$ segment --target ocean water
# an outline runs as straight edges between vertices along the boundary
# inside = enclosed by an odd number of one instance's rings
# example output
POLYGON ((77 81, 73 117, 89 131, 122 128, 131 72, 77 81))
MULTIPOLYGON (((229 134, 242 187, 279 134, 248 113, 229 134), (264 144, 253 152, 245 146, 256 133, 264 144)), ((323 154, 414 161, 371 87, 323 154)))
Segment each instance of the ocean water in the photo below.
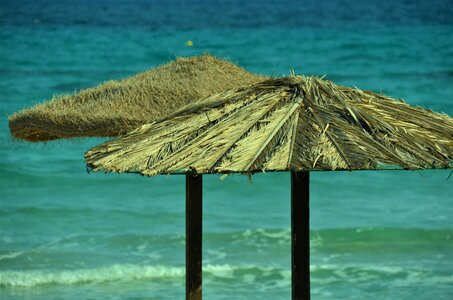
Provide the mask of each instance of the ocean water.
MULTIPOLYGON (((55 95, 75 91, 163 64, 175 58, 208 52, 229 59, 253 72, 278 76, 288 74, 292 68, 300 74, 321 75, 340 84, 381 92, 410 103, 453 115, 453 4, 449 1, 292 1, 184 0, 150 1, 140 0, 56 1, 2 0, 0 7, 0 299, 182 299, 184 295, 184 176, 162 176, 147 178, 135 175, 86 174, 83 152, 106 139, 83 139, 34 144, 11 140, 6 116, 55 95), (187 40, 193 40, 193 47, 185 46, 187 40)), ((448 170, 424 171, 329 172, 311 173, 311 285, 312 299, 453 299, 453 183, 448 170)), ((250 181, 247 176, 234 175, 222 180, 216 175, 204 176, 203 291, 205 299, 290 299, 290 210, 288 173, 255 174, 250 181)))

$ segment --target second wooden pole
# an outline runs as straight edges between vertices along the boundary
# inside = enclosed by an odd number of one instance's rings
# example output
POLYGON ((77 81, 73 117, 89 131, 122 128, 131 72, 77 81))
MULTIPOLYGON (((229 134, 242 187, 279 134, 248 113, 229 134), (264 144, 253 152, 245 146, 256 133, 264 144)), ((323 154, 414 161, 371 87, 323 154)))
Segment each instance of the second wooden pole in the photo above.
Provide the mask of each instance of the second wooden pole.
POLYGON ((186 174, 186 300, 202 300, 202 175, 186 174))
POLYGON ((292 300, 306 300, 310 299, 310 262, 309 209, 309 172, 299 172, 291 171, 291 248, 292 282, 292 300))

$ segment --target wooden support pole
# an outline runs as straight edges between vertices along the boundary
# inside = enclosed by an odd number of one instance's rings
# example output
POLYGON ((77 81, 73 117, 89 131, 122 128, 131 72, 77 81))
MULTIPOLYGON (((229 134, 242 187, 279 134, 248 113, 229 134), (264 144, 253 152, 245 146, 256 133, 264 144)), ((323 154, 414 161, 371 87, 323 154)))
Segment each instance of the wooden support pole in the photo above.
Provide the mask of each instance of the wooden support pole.
POLYGON ((310 300, 310 250, 309 227, 309 172, 298 172, 292 171, 291 174, 291 254, 292 276, 292 300, 310 300))
POLYGON ((186 174, 186 300, 202 300, 202 175, 186 174))

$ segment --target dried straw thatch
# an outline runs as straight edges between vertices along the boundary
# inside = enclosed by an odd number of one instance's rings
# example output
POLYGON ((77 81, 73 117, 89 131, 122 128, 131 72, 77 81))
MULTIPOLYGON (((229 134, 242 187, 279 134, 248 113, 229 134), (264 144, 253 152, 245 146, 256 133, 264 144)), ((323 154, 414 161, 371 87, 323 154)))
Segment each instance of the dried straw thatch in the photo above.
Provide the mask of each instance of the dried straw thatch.
POLYGON ((145 175, 154 175, 162 173, 181 173, 185 172, 214 173, 292 170, 345 170, 391 168, 398 166, 407 169, 436 168, 449 168, 453 159, 453 118, 370 92, 345 87, 314 77, 291 76, 284 78, 270 79, 247 88, 232 90, 200 100, 185 107, 172 115, 151 124, 143 125, 127 135, 96 147, 86 153, 87 166, 95 171, 102 170, 110 172, 139 172, 145 175))
POLYGON ((45 141, 54 139, 93 136, 117 136, 164 116, 195 100, 236 87, 250 85, 266 79, 264 77, 255 75, 227 61, 213 57, 209 55, 189 58, 179 58, 170 63, 126 79, 117 81, 109 81, 97 87, 84 90, 76 94, 55 97, 50 101, 16 113, 9 118, 9 125, 11 133, 14 137, 31 141, 45 141))

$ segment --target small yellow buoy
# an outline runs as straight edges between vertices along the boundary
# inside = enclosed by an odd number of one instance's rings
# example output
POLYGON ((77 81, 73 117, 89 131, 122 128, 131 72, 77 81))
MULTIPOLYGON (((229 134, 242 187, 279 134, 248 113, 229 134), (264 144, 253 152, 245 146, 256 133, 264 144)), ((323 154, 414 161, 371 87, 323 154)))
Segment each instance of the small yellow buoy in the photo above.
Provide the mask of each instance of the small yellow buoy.
POLYGON ((186 41, 185 45, 189 47, 192 47, 193 45, 193 41, 191 40, 187 40, 189 41, 186 41))

